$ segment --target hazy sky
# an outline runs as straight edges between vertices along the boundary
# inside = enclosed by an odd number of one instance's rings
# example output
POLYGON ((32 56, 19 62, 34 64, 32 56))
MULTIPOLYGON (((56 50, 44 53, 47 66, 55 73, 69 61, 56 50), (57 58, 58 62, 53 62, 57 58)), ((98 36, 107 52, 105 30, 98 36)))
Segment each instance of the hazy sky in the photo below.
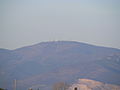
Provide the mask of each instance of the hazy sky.
POLYGON ((91 44, 105 46, 117 48, 120 48, 120 0, 0 0, 0 48, 5 48, 12 49, 37 43, 44 41, 48 41, 67 40, 71 40, 75 41, 86 42, 91 44))

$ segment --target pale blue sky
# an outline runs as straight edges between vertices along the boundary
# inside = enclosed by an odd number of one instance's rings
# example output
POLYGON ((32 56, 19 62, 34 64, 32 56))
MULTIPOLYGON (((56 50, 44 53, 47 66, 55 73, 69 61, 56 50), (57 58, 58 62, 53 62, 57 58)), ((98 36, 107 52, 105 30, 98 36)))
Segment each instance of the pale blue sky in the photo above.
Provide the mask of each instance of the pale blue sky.
POLYGON ((45 41, 69 40, 75 41, 84 42, 96 45, 107 46, 109 47, 120 48, 120 42, 119 37, 120 39, 120 0, 0 0, 0 48, 14 49, 17 48, 45 41))

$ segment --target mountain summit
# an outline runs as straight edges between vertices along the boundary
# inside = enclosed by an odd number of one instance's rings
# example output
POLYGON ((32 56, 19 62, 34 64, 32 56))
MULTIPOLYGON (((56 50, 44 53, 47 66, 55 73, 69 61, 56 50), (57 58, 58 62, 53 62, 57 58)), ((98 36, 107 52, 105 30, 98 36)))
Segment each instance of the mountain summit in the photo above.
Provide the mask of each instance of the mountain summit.
POLYGON ((38 88, 42 85, 43 90, 47 90, 51 88, 51 87, 54 83, 62 81, 70 83, 77 79, 78 78, 86 78, 101 81, 107 83, 120 85, 120 50, 118 49, 104 47, 96 46, 79 42, 69 41, 58 41, 54 42, 44 42, 37 44, 20 48, 13 50, 0 49, 0 87, 5 88, 12 89, 13 80, 16 79, 17 81, 17 88, 22 89, 27 89, 33 86, 36 88, 38 88))

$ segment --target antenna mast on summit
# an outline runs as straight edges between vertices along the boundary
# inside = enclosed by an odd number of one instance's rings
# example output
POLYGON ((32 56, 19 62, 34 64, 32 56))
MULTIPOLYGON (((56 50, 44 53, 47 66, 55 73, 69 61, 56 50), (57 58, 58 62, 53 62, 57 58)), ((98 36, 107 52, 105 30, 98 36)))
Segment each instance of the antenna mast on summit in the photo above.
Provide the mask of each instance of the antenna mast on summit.
POLYGON ((14 90, 16 90, 17 82, 15 78, 14 83, 14 90))

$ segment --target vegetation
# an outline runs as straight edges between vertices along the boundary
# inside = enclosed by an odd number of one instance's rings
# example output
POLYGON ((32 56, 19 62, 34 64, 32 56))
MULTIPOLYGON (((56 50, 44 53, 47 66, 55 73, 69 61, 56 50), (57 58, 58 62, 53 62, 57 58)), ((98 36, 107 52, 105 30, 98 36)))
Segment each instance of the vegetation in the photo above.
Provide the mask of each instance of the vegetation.
POLYGON ((0 88, 0 90, 4 90, 6 89, 0 88))
POLYGON ((57 82, 59 83, 55 83, 53 86, 53 90, 68 90, 66 89, 70 86, 66 83, 62 82, 57 82))

